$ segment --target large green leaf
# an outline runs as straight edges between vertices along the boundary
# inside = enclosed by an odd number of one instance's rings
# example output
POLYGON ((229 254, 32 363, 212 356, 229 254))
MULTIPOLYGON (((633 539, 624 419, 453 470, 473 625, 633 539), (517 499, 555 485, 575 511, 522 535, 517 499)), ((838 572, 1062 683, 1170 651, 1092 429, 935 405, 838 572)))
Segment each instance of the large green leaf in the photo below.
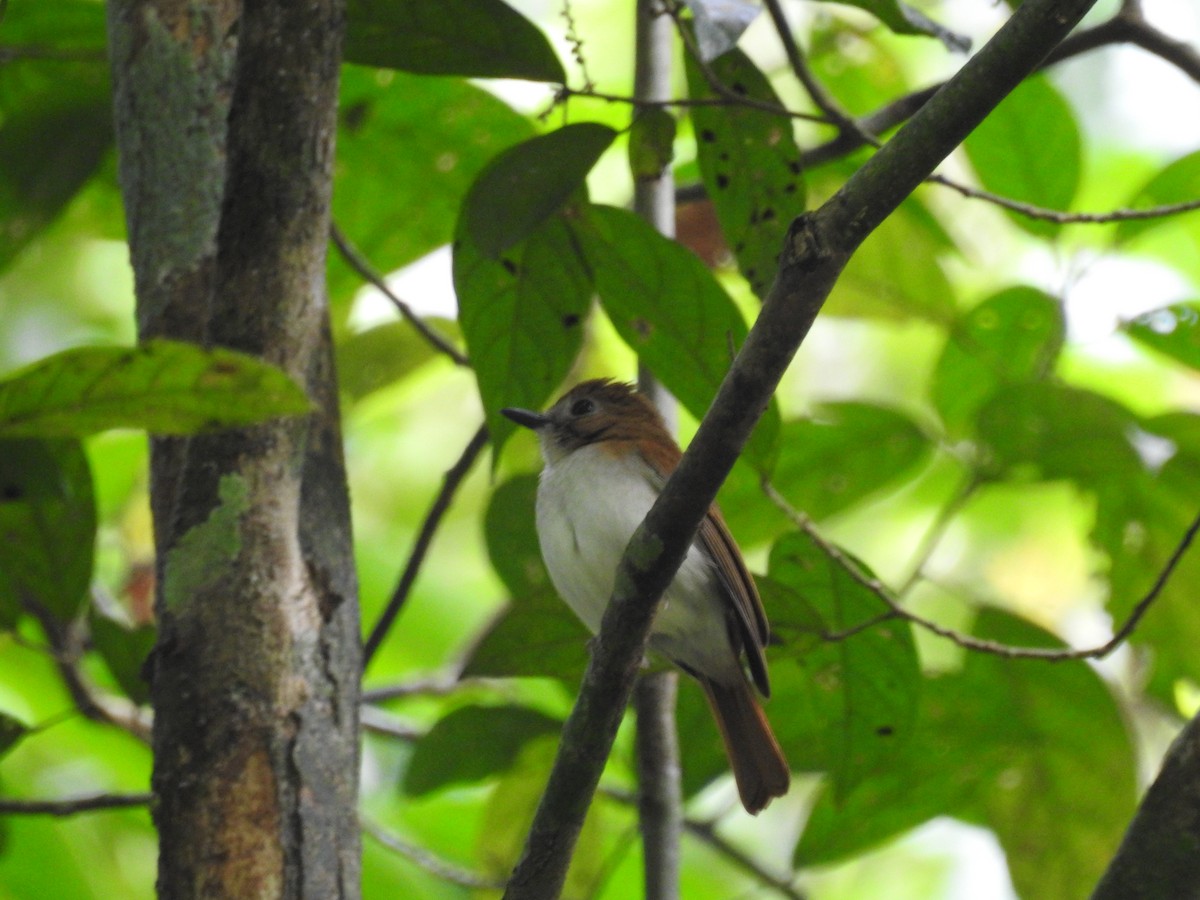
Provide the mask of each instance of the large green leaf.
MULTIPOLYGON (((920 722, 914 740, 895 756, 889 769, 864 781, 849 797, 840 800, 827 791, 815 805, 796 853, 797 865, 824 865, 862 851, 937 815, 950 815, 993 828, 1004 848, 1020 897, 1055 898, 1074 895, 1080 884, 1093 884, 1114 851, 1134 806, 1134 757, 1117 703, 1094 671, 1083 661, 1051 663, 971 652, 962 672, 929 680, 924 693, 920 722)), ((981 637, 1020 646, 1059 646, 1045 631, 992 609, 982 614, 974 631, 981 637)))
POLYGON ((590 271, 578 252, 577 225, 569 214, 558 214, 547 220, 521 243, 507 251, 498 261, 489 257, 460 229, 453 260, 454 282, 459 301, 460 321, 476 377, 496 455, 517 426, 499 412, 506 406, 540 408, 567 373, 582 344, 584 322, 592 295, 590 271))
MULTIPOLYGON (((889 485, 900 483, 929 458, 933 446, 928 436, 908 417, 894 409, 863 403, 837 403, 818 406, 812 417, 784 423, 780 433, 780 454, 770 481, 792 506, 818 521, 885 492, 889 485)), ((734 468, 719 497, 723 513, 732 531, 744 545, 753 545, 775 538, 790 526, 788 520, 763 494, 761 475, 740 464, 734 468)))
POLYGON ((279 416, 304 414, 310 409, 305 393, 283 371, 247 355, 219 348, 205 349, 189 343, 155 340, 134 348, 112 347, 82 347, 60 352, 0 380, 0 435, 49 437, 82 436, 110 428, 139 428, 156 433, 185 434, 216 428, 246 425, 279 416))
MULTIPOLYGON (((440 354, 408 321, 395 321, 382 324, 354 334, 339 342, 336 348, 337 369, 339 388, 353 403, 371 393, 397 382, 440 354)), ((439 319, 430 322, 430 327, 442 335, 449 337, 457 333, 457 322, 439 319)))
POLYGON ((562 721, 524 706, 506 705, 502 706, 468 706, 457 709, 440 719, 418 743, 404 777, 403 789, 409 796, 420 796, 451 785, 477 781, 508 770, 517 759, 520 752, 532 739, 559 733, 562 721))
POLYGON ((617 135, 613 129, 596 123, 578 123, 530 139, 499 154, 484 169, 471 187, 463 207, 461 228, 479 250, 493 260, 529 236, 584 186, 586 176, 617 135))
MULTIPOLYGON (((1200 495, 1200 416, 1178 413, 1143 421, 1136 432, 1144 442, 1152 435, 1159 445, 1154 467, 1102 484, 1097 491, 1097 512, 1090 539, 1106 554, 1111 564, 1108 573, 1108 605, 1117 624, 1125 621, 1135 607, 1152 589, 1200 509, 1195 499, 1200 495)), ((1194 546, 1183 558, 1130 639, 1148 649, 1146 689, 1168 707, 1176 705, 1176 689, 1181 679, 1200 684, 1200 660, 1195 651, 1195 636, 1200 633, 1200 608, 1195 601, 1194 586, 1200 578, 1200 556, 1194 546)))
POLYGON ((531 590, 513 597, 510 605, 487 630, 475 648, 464 670, 465 677, 553 677, 575 686, 581 681, 587 662, 586 648, 591 636, 581 621, 571 612, 551 586, 540 590, 531 590))
MULTIPOLYGON (((640 358, 697 419, 707 411, 731 362, 731 350, 741 346, 747 333, 746 324, 729 296, 695 255, 664 237, 636 215, 612 207, 592 206, 580 225, 577 236, 604 307, 621 337, 637 352, 640 358)), ((764 414, 745 449, 749 460, 762 471, 770 471, 777 449, 779 414, 773 402, 764 414)))
POLYGON ((894 211, 863 243, 851 258, 832 291, 823 311, 826 315, 906 320, 915 317, 941 323, 951 321, 955 313, 955 292, 937 260, 953 247, 943 229, 918 201, 910 198, 894 211))
POLYGON ((485 535, 489 559, 512 595, 511 604, 489 628, 474 650, 466 669, 466 674, 490 676, 551 676, 578 684, 586 664, 585 649, 590 635, 586 628, 557 595, 542 561, 535 526, 536 475, 518 476, 502 484, 494 491, 485 516, 485 535))
POLYGON ((772 665, 773 686, 772 708, 787 712, 775 718, 777 734, 794 768, 829 772, 838 797, 846 797, 860 781, 888 767, 890 759, 911 736, 914 728, 921 682, 915 647, 908 625, 894 621, 883 622, 840 640, 814 640, 813 617, 818 616, 825 632, 834 634, 858 627, 886 611, 881 599, 854 579, 806 534, 794 533, 780 538, 771 551, 770 580, 784 590, 770 594, 774 602, 769 610, 773 632, 784 644, 775 658, 785 657, 793 666, 772 665))
POLYGON ((1189 301, 1154 310, 1137 317, 1124 325, 1124 329, 1134 340, 1195 370, 1200 370, 1200 301, 1189 301))
MULTIPOLYGON (((1135 807, 1137 793, 1135 752, 1116 699, 1094 670, 1081 660, 1051 664, 1035 660, 1012 660, 985 653, 971 653, 962 672, 959 714, 964 735, 981 753, 991 755, 993 776, 983 781, 982 790, 961 810, 964 817, 993 829, 1003 846, 1018 895, 1029 900, 1057 900, 1096 882, 1116 850, 1135 807)), ((974 631, 981 637, 1011 646, 1061 646, 1060 642, 1041 629, 1005 613, 988 610, 981 615, 974 631)))
POLYGON ((31 238, 53 221, 97 170, 113 143, 112 116, 106 66, 43 61, 22 64, 18 73, 11 66, 0 66, 0 268, 5 267, 31 238))
POLYGON ((1054 383, 1019 383, 1001 387, 979 411, 975 428, 989 457, 984 462, 993 473, 1002 477, 1035 477, 1048 480, 1069 479, 1088 489, 1124 481, 1141 473, 1141 460, 1132 442, 1136 421, 1130 412, 1101 394, 1054 383))
POLYGON ((955 325, 935 369, 931 391, 934 403, 951 433, 962 434, 967 430, 980 406, 1003 384, 1044 378, 1052 369, 1065 337, 1065 323, 1060 305, 1042 291, 1031 287, 1012 287, 989 297, 971 310, 955 325))
POLYGON ((38 604, 65 623, 78 613, 91 581, 96 527, 96 515, 91 476, 86 457, 78 442, 23 439, 0 439, 0 627, 11 627, 28 602, 38 604))
MULTIPOLYGON (((342 71, 333 202, 334 219, 343 232, 380 273, 390 272, 451 241, 464 195, 484 165, 499 152, 534 133, 529 122, 490 93, 459 79, 429 78, 346 65, 342 71)), ((331 249, 331 296, 347 300, 363 282, 331 249)))
POLYGON ((538 478, 533 475, 521 475, 504 482, 494 490, 484 517, 485 540, 490 561, 510 592, 516 596, 529 591, 543 591, 550 587, 550 579, 542 559, 535 523, 535 507, 538 478))
MULTIPOLYGON (((1056 210, 1069 210, 1079 185, 1082 162, 1081 137, 1071 106, 1044 76, 1036 76, 1023 82, 1004 100, 964 142, 966 152, 982 184, 987 190, 1017 201, 1056 210)), ((1059 227, 1047 221, 1011 214, 1015 223, 1034 234, 1053 235, 1059 227)))
POLYGON ((565 72, 544 34, 529 20, 500 0, 347 0, 346 57, 347 61, 426 74, 500 78, 514 78, 561 83, 566 81, 565 72))
MULTIPOLYGON (((698 160, 707 192, 713 203, 725 238, 737 259, 740 270, 759 297, 765 297, 775 279, 778 257, 789 222, 805 209, 805 187, 800 167, 800 155, 789 118, 738 105, 725 104, 693 107, 691 112, 697 143, 698 160)), ((734 49, 713 61, 711 68, 721 82, 738 94, 757 101, 782 105, 767 79, 741 50, 734 49)), ((689 93, 695 99, 718 98, 690 55, 686 56, 689 93)))

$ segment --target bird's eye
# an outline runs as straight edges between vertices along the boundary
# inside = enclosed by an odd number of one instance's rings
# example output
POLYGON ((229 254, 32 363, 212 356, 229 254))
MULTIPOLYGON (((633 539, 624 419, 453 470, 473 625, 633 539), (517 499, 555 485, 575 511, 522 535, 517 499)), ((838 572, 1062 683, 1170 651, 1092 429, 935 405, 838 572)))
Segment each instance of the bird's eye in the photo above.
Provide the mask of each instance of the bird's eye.
POLYGON ((578 417, 589 414, 595 410, 595 402, 587 398, 577 399, 571 406, 570 411, 571 415, 578 417))

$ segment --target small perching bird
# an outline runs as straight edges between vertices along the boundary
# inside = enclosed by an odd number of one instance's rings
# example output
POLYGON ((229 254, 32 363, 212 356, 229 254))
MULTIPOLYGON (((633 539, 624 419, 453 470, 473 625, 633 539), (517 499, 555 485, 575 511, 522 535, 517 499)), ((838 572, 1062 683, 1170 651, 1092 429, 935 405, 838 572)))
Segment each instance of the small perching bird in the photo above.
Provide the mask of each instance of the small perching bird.
MULTIPOLYGON (((544 463, 536 503, 537 530, 543 558, 557 591, 593 633, 598 632, 622 553, 683 455, 650 400, 627 385, 602 379, 577 384, 545 413, 509 408, 501 410, 508 418, 537 432, 544 463)), ((754 815, 789 789, 789 767, 744 671, 742 654, 757 690, 769 697, 769 683, 764 651, 770 631, 755 583, 715 503, 708 511, 680 569, 665 592, 650 634, 650 646, 697 680, 703 688, 718 724, 745 810, 754 815)))

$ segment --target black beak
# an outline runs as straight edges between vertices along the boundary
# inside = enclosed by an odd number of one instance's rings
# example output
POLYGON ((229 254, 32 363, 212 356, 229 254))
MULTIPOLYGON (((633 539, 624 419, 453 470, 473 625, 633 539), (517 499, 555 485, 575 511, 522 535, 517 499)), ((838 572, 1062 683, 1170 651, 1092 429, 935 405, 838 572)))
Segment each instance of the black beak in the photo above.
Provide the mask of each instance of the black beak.
POLYGON ((518 408, 503 408, 501 413, 519 425, 535 430, 535 431, 549 425, 550 421, 549 416, 529 410, 518 408))

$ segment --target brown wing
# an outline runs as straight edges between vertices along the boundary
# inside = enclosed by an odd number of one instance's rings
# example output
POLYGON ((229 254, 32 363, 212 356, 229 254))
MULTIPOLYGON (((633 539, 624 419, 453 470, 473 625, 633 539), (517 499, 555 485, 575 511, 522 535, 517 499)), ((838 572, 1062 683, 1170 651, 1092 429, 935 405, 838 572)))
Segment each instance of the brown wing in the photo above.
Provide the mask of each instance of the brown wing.
MULTIPOLYGON (((723 519, 717 506, 713 503, 699 528, 698 536, 704 548, 716 562, 718 575, 736 615, 737 631, 754 683, 764 696, 770 697, 769 680, 763 651, 769 637, 769 627, 758 591, 738 548, 723 519)), ((655 487, 659 490, 683 454, 673 442, 657 441, 651 442, 641 441, 636 447, 659 479, 655 487)))
POLYGON ((715 503, 701 524, 699 534, 702 544, 717 563, 718 575, 735 610, 740 624, 741 641, 754 682, 764 696, 770 697, 769 681, 764 654, 764 648, 769 638, 769 628, 764 609, 754 581, 715 503))

